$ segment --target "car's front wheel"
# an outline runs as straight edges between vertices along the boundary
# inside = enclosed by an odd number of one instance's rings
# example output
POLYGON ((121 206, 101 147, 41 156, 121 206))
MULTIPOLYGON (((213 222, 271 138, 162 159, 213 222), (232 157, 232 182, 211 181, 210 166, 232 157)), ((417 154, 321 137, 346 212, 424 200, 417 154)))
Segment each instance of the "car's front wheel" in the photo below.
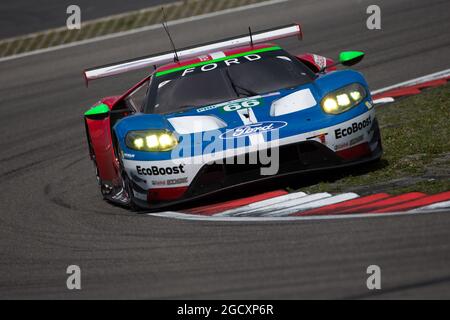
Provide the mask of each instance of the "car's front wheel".
POLYGON ((120 193, 120 201, 131 210, 136 211, 140 209, 136 204, 135 198, 133 190, 131 181, 126 172, 124 165, 122 161, 122 157, 120 155, 120 148, 116 139, 114 147, 116 158, 119 164, 119 169, 120 175, 122 182, 122 187, 120 193))

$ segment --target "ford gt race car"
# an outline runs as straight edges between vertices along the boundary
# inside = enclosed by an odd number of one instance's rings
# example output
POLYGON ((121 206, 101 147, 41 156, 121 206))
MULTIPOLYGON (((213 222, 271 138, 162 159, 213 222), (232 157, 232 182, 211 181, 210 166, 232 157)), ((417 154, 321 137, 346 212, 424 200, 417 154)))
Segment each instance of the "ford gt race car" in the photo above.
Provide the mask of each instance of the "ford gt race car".
POLYGON ((292 36, 302 37, 301 27, 297 24, 290 25, 192 47, 93 68, 85 70, 86 81, 97 79, 143 68, 152 68, 150 74, 122 95, 103 98, 84 114, 84 119, 90 155, 95 167, 102 195, 106 200, 131 207, 153 209, 204 196, 215 192, 250 183, 297 173, 338 168, 378 160, 382 153, 379 130, 368 85, 361 74, 352 70, 336 70, 337 65, 351 66, 360 61, 365 54, 357 51, 342 52, 337 62, 323 56, 306 53, 294 56, 270 41, 292 36))

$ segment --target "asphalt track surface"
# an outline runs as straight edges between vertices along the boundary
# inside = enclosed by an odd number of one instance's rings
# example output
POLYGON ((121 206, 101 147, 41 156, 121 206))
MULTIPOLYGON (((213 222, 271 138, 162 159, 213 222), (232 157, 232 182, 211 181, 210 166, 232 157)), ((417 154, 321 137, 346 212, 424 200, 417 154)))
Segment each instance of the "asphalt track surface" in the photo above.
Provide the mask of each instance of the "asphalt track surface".
POLYGON ((68 6, 72 4, 78 5, 81 10, 81 17, 82 21, 104 17, 109 15, 118 14, 128 11, 146 8, 154 5, 167 4, 176 0, 129 0, 125 1, 113 0, 78 0, 74 1, 70 0, 40 0, 36 1, 24 0, 5 0, 0 2, 0 39, 12 37, 52 28, 64 26, 68 17, 66 11, 68 6))
MULTIPOLYGON (((145 74, 140 72, 95 82, 86 90, 81 75, 82 68, 169 49, 168 40, 160 29, 130 36, 27 57, 0 63, 1 130, 0 185, 0 298, 280 298, 450 298, 450 213, 320 221, 255 223, 251 222, 209 222, 187 221, 138 215, 103 202, 98 192, 85 141, 82 114, 98 97, 119 93, 145 74), (366 267, 373 264, 380 265, 382 272, 382 290, 374 292, 366 289, 366 267), (74 263, 82 269, 82 291, 66 290, 66 268, 74 263)), ((295 1, 173 26, 174 41, 180 46, 241 33, 251 24, 256 30, 299 20, 303 25, 305 36, 303 43, 290 38, 279 43, 292 52, 314 52, 332 56, 345 49, 360 49, 367 52, 367 58, 356 68, 365 73, 373 89, 449 68, 450 40, 449 0, 379 1, 382 9, 382 31, 366 30, 366 8, 372 1, 329 1, 295 1)))

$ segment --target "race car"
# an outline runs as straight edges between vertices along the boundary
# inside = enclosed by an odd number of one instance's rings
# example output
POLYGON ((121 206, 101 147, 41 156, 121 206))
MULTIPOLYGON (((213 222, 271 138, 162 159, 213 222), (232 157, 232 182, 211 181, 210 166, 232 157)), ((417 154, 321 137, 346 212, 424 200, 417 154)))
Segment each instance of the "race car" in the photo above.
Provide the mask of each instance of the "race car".
POLYGON ((350 66, 360 61, 365 53, 358 51, 342 51, 337 62, 317 54, 306 53, 293 55, 271 41, 292 36, 303 38, 299 23, 284 26, 205 44, 88 69, 84 73, 86 82, 143 68, 149 68, 149 75, 122 95, 103 98, 84 114, 84 120, 90 156, 95 166, 97 179, 104 199, 133 208, 157 209, 248 184, 305 172, 319 171, 350 166, 380 159, 382 153, 380 133, 369 88, 361 73, 349 69, 337 70, 336 65, 350 66))

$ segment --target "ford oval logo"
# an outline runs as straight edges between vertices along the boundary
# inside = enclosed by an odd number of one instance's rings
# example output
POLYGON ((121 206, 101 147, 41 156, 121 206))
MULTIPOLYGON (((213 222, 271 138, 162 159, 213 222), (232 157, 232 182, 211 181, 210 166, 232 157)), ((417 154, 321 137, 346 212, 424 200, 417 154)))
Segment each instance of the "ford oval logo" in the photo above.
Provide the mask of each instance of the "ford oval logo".
POLYGON ((252 124, 241 126, 227 131, 220 136, 221 139, 231 139, 248 136, 255 134, 276 130, 286 126, 288 122, 280 121, 268 121, 264 122, 260 122, 252 124))

